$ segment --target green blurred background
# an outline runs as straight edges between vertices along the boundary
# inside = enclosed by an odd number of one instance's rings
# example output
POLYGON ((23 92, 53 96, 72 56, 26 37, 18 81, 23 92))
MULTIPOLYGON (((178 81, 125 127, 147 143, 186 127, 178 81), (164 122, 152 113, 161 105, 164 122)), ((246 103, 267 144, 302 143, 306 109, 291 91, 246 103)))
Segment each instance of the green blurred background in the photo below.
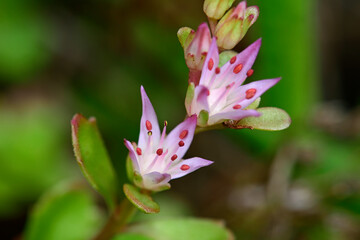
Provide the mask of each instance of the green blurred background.
MULTIPOLYGON (((202 133, 197 136, 187 155, 204 157, 216 161, 213 165, 181 179, 172 181, 172 190, 157 194, 164 213, 159 216, 190 215, 225 220, 226 225, 241 239, 360 239, 360 86, 358 76, 360 49, 360 2, 356 0, 275 0, 269 1, 249 0, 247 4, 260 6, 260 17, 236 50, 240 51, 259 37, 263 37, 263 44, 255 66, 254 80, 282 76, 282 81, 263 96, 261 106, 276 106, 284 109, 291 115, 293 122, 290 128, 281 132, 265 132, 245 130, 230 130, 202 133)), ((56 185, 73 181, 84 182, 72 152, 70 130, 70 120, 75 113, 96 117, 120 181, 125 181, 124 162, 127 152, 122 143, 123 138, 137 140, 139 121, 141 114, 140 85, 144 85, 161 121, 167 120, 171 128, 179 123, 185 115, 184 98, 187 87, 187 69, 176 33, 181 26, 188 26, 194 28, 206 20, 200 0, 101 0, 55 1, 0 0, 0 219, 1 239, 20 238, 33 205, 41 195, 56 185)), ((95 199, 97 203, 102 206, 101 199, 95 199)))

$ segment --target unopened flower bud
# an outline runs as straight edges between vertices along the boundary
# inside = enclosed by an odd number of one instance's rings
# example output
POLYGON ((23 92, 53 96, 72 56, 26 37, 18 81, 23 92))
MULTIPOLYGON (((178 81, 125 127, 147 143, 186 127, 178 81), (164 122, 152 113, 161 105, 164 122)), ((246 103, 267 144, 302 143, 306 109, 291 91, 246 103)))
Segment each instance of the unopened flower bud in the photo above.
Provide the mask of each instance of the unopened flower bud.
POLYGON ((259 15, 259 10, 257 6, 246 7, 246 1, 243 1, 235 8, 230 9, 222 18, 219 22, 215 30, 215 35, 217 38, 217 43, 220 48, 225 49, 231 49, 235 47, 241 40, 245 35, 249 28, 254 24, 257 19, 259 15))
POLYGON ((186 63, 190 71, 189 76, 189 82, 194 82, 196 86, 199 80, 201 72, 203 65, 205 59, 211 43, 211 38, 210 31, 206 23, 202 23, 198 28, 196 32, 189 28, 183 28, 179 29, 178 33, 178 37, 181 44, 184 49, 184 52, 186 63))
POLYGON ((205 0, 203 7, 203 9, 206 15, 210 18, 216 19, 217 20, 221 18, 225 13, 232 5, 234 1, 235 0, 205 0))

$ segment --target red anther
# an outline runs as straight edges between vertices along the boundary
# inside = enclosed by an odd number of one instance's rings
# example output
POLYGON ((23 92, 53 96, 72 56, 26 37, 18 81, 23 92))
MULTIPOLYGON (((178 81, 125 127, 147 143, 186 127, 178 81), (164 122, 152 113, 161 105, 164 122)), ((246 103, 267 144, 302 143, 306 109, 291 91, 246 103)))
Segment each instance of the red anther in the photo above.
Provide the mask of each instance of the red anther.
POLYGON ((181 147, 182 147, 186 144, 182 141, 179 141, 178 145, 181 147))
POLYGON ((152 129, 152 125, 150 121, 146 120, 146 123, 145 124, 148 131, 151 131, 152 129))
POLYGON ((255 70, 251 69, 249 71, 248 69, 247 76, 249 77, 253 75, 254 71, 255 70))
POLYGON ((218 74, 220 73, 220 68, 218 67, 215 69, 215 73, 218 74))
POLYGON ((164 121, 164 126, 167 126, 168 124, 168 122, 166 121, 164 121))
POLYGON ((162 156, 163 150, 164 149, 159 148, 158 150, 157 148, 156 154, 160 156, 161 154, 162 156))
POLYGON ((175 154, 171 157, 172 162, 173 161, 175 161, 176 160, 178 156, 175 154))
POLYGON ((231 64, 234 64, 237 58, 236 56, 235 56, 231 58, 230 61, 231 64))
POLYGON ((203 56, 207 56, 207 52, 202 52, 201 55, 203 56))
POLYGON ((184 139, 188 134, 188 130, 184 130, 180 133, 179 137, 180 139, 184 139))
POLYGON ((208 63, 208 69, 211 71, 213 69, 214 63, 213 59, 211 57, 208 63))
POLYGON ((257 90, 253 88, 249 89, 246 91, 246 99, 251 99, 256 94, 257 90))
POLYGON ((191 169, 190 168, 190 166, 185 164, 184 164, 179 168, 184 171, 191 169))
POLYGON ((241 109, 242 106, 238 104, 236 105, 235 106, 234 104, 233 109, 241 109))
POLYGON ((233 72, 236 74, 237 74, 242 70, 243 66, 243 64, 239 64, 234 68, 233 72))
POLYGON ((142 155, 142 151, 141 148, 137 147, 139 148, 136 148, 136 151, 138 155, 142 155))
POLYGON ((248 17, 248 18, 251 22, 254 18, 254 15, 252 14, 251 13, 248 17))

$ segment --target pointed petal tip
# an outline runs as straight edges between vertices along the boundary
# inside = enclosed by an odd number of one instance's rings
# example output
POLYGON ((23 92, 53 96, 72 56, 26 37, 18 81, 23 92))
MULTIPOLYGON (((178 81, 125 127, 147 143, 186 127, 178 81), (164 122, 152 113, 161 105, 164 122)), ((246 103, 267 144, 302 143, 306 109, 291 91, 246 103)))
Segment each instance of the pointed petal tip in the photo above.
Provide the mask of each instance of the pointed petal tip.
POLYGON ((206 22, 204 22, 199 25, 197 30, 199 31, 201 28, 201 30, 208 29, 208 26, 206 22))

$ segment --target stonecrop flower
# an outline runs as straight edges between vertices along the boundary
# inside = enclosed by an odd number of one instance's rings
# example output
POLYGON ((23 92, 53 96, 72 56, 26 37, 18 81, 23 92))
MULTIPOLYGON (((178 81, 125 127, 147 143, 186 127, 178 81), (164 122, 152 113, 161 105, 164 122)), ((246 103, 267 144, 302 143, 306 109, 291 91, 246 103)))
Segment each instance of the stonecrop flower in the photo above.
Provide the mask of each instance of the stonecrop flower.
POLYGON ((254 71, 252 67, 261 46, 261 39, 258 40, 245 49, 245 50, 233 57, 226 63, 222 67, 218 67, 219 61, 219 51, 214 37, 203 67, 199 85, 190 84, 185 102, 187 112, 189 116, 196 114, 199 116, 198 125, 203 127, 216 124, 221 123, 227 120, 239 120, 246 117, 254 116, 256 117, 261 115, 254 109, 245 109, 266 91, 278 82, 280 78, 271 79, 252 82, 246 85, 242 85, 246 78, 251 76, 254 71))
POLYGON ((169 180, 179 178, 192 172, 202 167, 212 164, 212 161, 207 160, 197 157, 186 159, 182 159, 191 144, 195 131, 197 119, 196 115, 191 116, 181 123, 166 136, 166 131, 167 123, 165 122, 162 133, 160 130, 156 114, 152 105, 143 87, 141 87, 141 92, 143 109, 140 125, 140 132, 138 144, 131 144, 128 140, 124 139, 125 146, 128 148, 134 171, 134 183, 141 188, 153 191, 158 191, 166 189, 170 187, 169 180))

